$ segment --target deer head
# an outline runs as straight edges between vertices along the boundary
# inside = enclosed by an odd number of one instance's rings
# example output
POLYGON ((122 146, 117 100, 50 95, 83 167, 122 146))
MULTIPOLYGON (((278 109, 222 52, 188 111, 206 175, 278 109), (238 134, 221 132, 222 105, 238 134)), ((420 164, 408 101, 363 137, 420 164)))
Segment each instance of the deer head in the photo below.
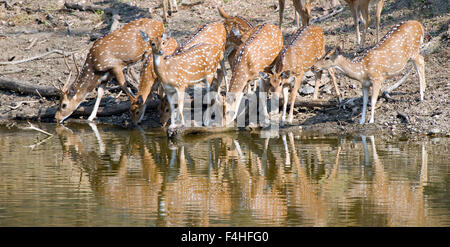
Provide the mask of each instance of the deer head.
POLYGON ((338 59, 342 58, 343 42, 345 41, 341 40, 339 44, 335 47, 330 50, 312 66, 311 69, 314 72, 318 72, 324 70, 326 70, 335 66, 336 66, 337 62, 338 59))

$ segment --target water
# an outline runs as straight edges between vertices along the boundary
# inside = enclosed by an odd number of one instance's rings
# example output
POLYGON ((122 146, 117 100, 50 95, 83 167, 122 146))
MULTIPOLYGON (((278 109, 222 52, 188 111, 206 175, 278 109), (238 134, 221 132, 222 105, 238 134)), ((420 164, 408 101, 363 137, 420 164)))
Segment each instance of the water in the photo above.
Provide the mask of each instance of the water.
POLYGON ((0 128, 0 226, 450 226, 450 171, 449 138, 438 138, 421 141, 381 138, 371 136, 335 137, 296 133, 280 133, 269 139, 265 133, 234 132, 183 137, 170 141, 162 130, 149 131, 129 130, 112 127, 70 123, 66 128, 48 124, 39 127, 56 135, 49 138, 37 131, 0 128))

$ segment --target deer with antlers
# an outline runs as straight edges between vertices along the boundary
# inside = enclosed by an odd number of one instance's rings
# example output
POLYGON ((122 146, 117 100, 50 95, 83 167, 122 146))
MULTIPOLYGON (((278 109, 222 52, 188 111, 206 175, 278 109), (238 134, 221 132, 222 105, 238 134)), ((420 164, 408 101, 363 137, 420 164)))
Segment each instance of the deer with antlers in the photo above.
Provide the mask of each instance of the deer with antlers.
MULTIPOLYGON (((281 31, 277 26, 270 24, 262 24, 252 29, 248 36, 249 36, 243 44, 241 44, 237 50, 237 54, 229 89, 227 92, 226 99, 224 103, 224 116, 225 124, 228 125, 236 118, 239 106, 243 96, 243 91, 250 80, 254 80, 258 77, 258 73, 263 71, 265 67, 269 66, 274 60, 283 46, 283 37, 281 31)), ((264 113, 267 117, 267 110, 264 106, 264 113)), ((262 85, 261 91, 265 91, 264 85, 262 85)))
POLYGON ((162 39, 158 37, 152 41, 148 38, 146 34, 142 32, 141 34, 144 41, 151 43, 154 67, 155 72, 163 86, 170 106, 171 113, 169 130, 174 130, 178 125, 175 120, 181 118, 181 125, 184 125, 183 109, 184 105, 184 93, 186 88, 201 82, 205 83, 208 89, 214 78, 214 75, 217 70, 218 65, 223 55, 223 50, 219 47, 215 45, 206 43, 197 44, 168 56, 165 56, 162 46, 162 39), (178 102, 177 111, 175 109, 175 100, 178 102))
POLYGON ((94 106, 94 109, 88 119, 91 122, 96 116, 99 105, 104 92, 105 83, 114 76, 122 88, 130 98, 135 97, 129 88, 127 88, 125 78, 122 69, 126 66, 136 62, 142 59, 144 53, 149 50, 148 44, 141 39, 139 35, 139 30, 143 30, 149 37, 161 37, 164 31, 164 27, 162 22, 146 18, 141 18, 125 25, 121 28, 96 41, 91 48, 87 56, 84 66, 74 82, 65 84, 61 90, 61 98, 58 110, 55 115, 57 122, 62 123, 66 118, 70 116, 73 112, 91 91, 98 87, 97 95, 97 99, 94 106))
POLYGON ((366 33, 370 24, 369 5, 371 3, 376 3, 376 16, 375 14, 376 20, 376 40, 378 43, 379 37, 379 30, 381 14, 384 3, 384 0, 345 0, 349 6, 353 18, 356 31, 356 42, 358 50, 363 48, 364 46, 366 33), (364 27, 362 34, 362 40, 360 36, 359 23, 360 19, 363 23, 364 27))
POLYGON ((346 76, 359 81, 362 85, 363 97, 363 105, 360 123, 364 125, 368 99, 368 90, 372 86, 371 105, 371 115, 369 123, 374 123, 374 117, 375 107, 382 82, 401 72, 405 67, 408 61, 412 60, 414 64, 419 77, 420 85, 420 100, 423 101, 426 84, 425 79, 425 64, 423 56, 420 53, 420 47, 423 42, 424 36, 424 30, 421 24, 416 21, 406 21, 395 26, 382 38, 380 42, 371 49, 367 50, 365 54, 354 62, 349 60, 342 56, 342 43, 330 51, 314 65, 312 69, 316 72, 333 67, 343 72, 346 76))
MULTIPOLYGON (((301 16, 302 26, 308 26, 311 15, 311 4, 312 0, 293 0, 293 4, 295 9, 295 16, 297 28, 299 28, 299 15, 301 16)), ((283 20, 283 14, 285 6, 285 0, 279 0, 279 28, 281 28, 283 20)))
MULTIPOLYGON (((154 69, 153 57, 149 51, 144 58, 144 62, 141 69, 140 80, 138 91, 135 97, 130 98, 131 103, 130 110, 130 116, 133 122, 136 126, 143 119, 145 112, 147 104, 147 100, 150 93, 155 89, 160 88, 159 83, 155 85, 155 81, 157 80, 157 76, 154 69)), ((178 43, 173 37, 167 38, 163 35, 162 47, 164 54, 173 54, 178 47, 178 43)), ((159 100, 160 98, 160 104, 158 108, 161 122, 164 126, 166 122, 162 119, 168 119, 163 115, 167 113, 165 111, 167 102, 167 98, 163 95, 163 91, 158 90, 159 100)))
MULTIPOLYGON (((298 29, 289 42, 281 51, 270 67, 267 68, 265 72, 260 72, 260 76, 264 79, 266 85, 269 85, 269 89, 279 98, 281 91, 283 94, 283 110, 281 124, 284 125, 286 114, 286 110, 288 101, 289 87, 292 88, 289 101, 290 107, 288 122, 292 124, 293 116, 293 112, 296 95, 301 83, 304 73, 310 69, 318 59, 322 57, 325 53, 324 33, 320 27, 311 25, 298 29)), ((321 77, 324 71, 320 71, 319 73, 315 73, 316 78, 315 89, 313 99, 317 100, 321 77)), ((333 69, 329 67, 328 71, 332 79, 339 101, 342 100, 336 82, 333 69)))

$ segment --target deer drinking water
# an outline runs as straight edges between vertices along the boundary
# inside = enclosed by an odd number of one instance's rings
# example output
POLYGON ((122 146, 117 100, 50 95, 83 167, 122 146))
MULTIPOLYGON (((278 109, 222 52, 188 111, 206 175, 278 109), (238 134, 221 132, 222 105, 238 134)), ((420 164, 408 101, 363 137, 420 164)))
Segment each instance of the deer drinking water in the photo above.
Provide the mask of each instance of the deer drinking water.
MULTIPOLYGON (((225 124, 228 125, 237 117, 239 106, 243 96, 243 91, 249 81, 258 78, 258 73, 263 71, 265 67, 269 66, 274 60, 283 46, 283 37, 281 31, 277 26, 270 24, 261 24, 253 29, 244 43, 239 46, 230 84, 230 88, 227 92, 226 99, 224 103, 225 124)), ((267 108, 264 113, 267 117, 267 108)))
MULTIPOLYGON (((135 125, 139 123, 143 118, 146 110, 147 102, 148 97, 154 87, 157 78, 156 74, 154 70, 153 57, 149 51, 145 58, 141 69, 140 82, 138 90, 136 97, 131 97, 130 116, 132 120, 135 125)), ((163 38, 163 44, 162 48, 165 54, 172 54, 178 47, 178 42, 173 38, 171 37, 167 39, 163 38)), ((160 105, 159 110, 161 123, 165 126, 165 121, 166 117, 164 115, 167 102, 166 97, 163 97, 163 92, 158 93, 160 100, 160 105)))
MULTIPOLYGON (((162 39, 158 37, 151 42, 154 67, 155 72, 163 86, 171 109, 171 123, 168 130, 174 130, 177 126, 175 118, 181 117, 181 125, 184 125, 183 109, 184 103, 184 93, 186 88, 201 82, 205 82, 208 88, 212 81, 223 52, 218 46, 211 44, 198 44, 186 49, 168 56, 164 56, 164 52, 162 48, 162 39), (175 109, 175 99, 177 99, 179 116, 175 109)), ((141 33, 143 40, 150 42, 149 38, 143 32, 141 33)))
POLYGON ((94 109, 88 119, 91 122, 96 116, 97 112, 104 90, 104 84, 113 76, 116 78, 119 84, 129 97, 133 97, 132 92, 126 86, 125 78, 122 69, 126 66, 135 62, 141 59, 145 51, 149 50, 148 44, 141 39, 139 34, 139 30, 143 31, 150 37, 160 37, 164 31, 164 27, 162 23, 158 21, 146 18, 141 18, 125 25, 121 28, 96 41, 91 48, 88 54, 84 65, 81 72, 73 83, 66 83, 61 90, 61 98, 58 110, 55 115, 57 122, 61 123, 74 112, 79 105, 91 91, 98 87, 97 98, 94 109))
POLYGON ((369 50, 359 59, 354 62, 350 61, 341 55, 342 51, 342 44, 336 47, 330 51, 314 65, 312 69, 316 72, 333 67, 341 71, 347 76, 362 83, 363 99, 363 105, 360 123, 364 125, 368 99, 368 90, 372 86, 371 105, 371 115, 369 123, 374 123, 374 118, 375 106, 382 83, 387 79, 401 72, 405 67, 408 61, 412 60, 415 66, 420 82, 420 100, 423 101, 426 84, 425 79, 425 64, 423 56, 419 54, 421 45, 424 38, 424 30, 421 24, 416 21, 406 21, 395 26, 387 33, 379 43, 369 50))
MULTIPOLYGON (((271 66, 273 67, 266 72, 260 72, 260 74, 275 95, 279 98, 281 91, 283 94, 283 111, 281 124, 284 125, 288 100, 288 86, 292 88, 289 101, 290 107, 288 122, 292 124, 294 105, 298 89, 299 89, 304 73, 310 69, 318 59, 322 57, 325 53, 324 33, 320 27, 311 25, 298 29, 291 39, 288 45, 283 48, 271 66)), ((315 89, 313 99, 317 100, 321 78, 324 71, 315 73, 316 79, 315 89)), ((328 71, 331 76, 339 101, 342 100, 336 82, 333 69, 329 67, 328 71)))

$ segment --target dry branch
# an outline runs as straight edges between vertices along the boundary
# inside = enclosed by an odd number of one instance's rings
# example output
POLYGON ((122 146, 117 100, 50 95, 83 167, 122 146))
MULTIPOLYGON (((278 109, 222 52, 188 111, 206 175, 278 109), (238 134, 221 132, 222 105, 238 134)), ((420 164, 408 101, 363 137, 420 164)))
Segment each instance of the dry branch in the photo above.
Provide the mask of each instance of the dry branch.
POLYGON ((62 55, 64 55, 63 51, 59 50, 54 50, 47 52, 33 57, 20 60, 14 61, 4 62, 0 62, 0 65, 13 65, 21 63, 30 62, 28 61, 36 60, 41 58, 52 54, 55 53, 62 55))
POLYGON ((53 136, 54 135, 41 129, 36 127, 32 124, 29 121, 28 123, 30 126, 23 129, 28 129, 35 130, 39 132, 43 133, 49 136, 53 136))
POLYGON ((295 103, 295 107, 306 107, 310 108, 317 107, 327 107, 338 106, 338 104, 337 102, 329 101, 304 101, 296 100, 295 103))
POLYGON ((335 10, 331 13, 330 14, 319 17, 310 21, 311 24, 318 22, 320 22, 331 17, 332 17, 336 15, 344 10, 344 8, 340 8, 336 10, 335 10))

